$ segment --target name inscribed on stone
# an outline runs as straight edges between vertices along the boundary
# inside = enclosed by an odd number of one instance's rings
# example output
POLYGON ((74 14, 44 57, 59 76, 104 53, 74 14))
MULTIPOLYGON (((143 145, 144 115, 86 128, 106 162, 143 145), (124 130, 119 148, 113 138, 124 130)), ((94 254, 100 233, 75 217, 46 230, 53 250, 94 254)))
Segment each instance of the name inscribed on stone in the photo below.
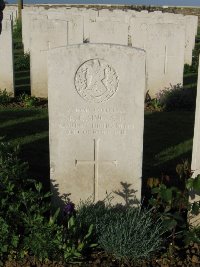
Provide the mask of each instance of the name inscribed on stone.
POLYGON ((78 135, 82 134, 84 135, 95 134, 110 135, 108 134, 117 135, 126 135, 129 130, 133 130, 134 126, 132 122, 129 123, 127 120, 126 111, 124 110, 119 110, 115 108, 76 108, 74 109, 68 109, 67 112, 68 115, 62 118, 61 120, 63 123, 59 125, 59 127, 66 130, 66 135, 78 135))

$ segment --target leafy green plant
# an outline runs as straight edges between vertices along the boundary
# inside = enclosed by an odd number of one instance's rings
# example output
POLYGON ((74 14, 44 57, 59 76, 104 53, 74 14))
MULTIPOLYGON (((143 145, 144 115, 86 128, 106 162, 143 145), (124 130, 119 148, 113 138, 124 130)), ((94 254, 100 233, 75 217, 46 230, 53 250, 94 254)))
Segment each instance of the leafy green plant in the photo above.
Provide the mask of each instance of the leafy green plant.
POLYGON ((3 217, 0 217, 0 254, 0 266, 3 266, 3 261, 6 256, 9 252, 10 251, 14 250, 17 248, 19 240, 19 236, 16 235, 12 233, 12 229, 11 228, 7 223, 3 217))
POLYGON ((7 92, 5 88, 4 90, 0 90, 0 104, 7 104, 11 102, 11 96, 12 94, 7 92))
POLYGON ((19 101, 21 101, 25 107, 35 107, 37 105, 38 101, 38 99, 36 97, 28 95, 24 93, 23 94, 19 96, 19 101))
POLYGON ((77 212, 74 208, 74 204, 68 200, 63 210, 63 238, 62 236, 63 243, 61 247, 61 248, 63 252, 65 261, 71 261, 75 259, 78 260, 82 259, 84 255, 91 251, 91 249, 97 246, 97 245, 94 241, 93 236, 93 232, 94 226, 95 225, 91 224, 89 226, 85 224, 83 225, 81 220, 77 218, 77 212))
POLYGON ((84 254, 91 250, 93 248, 97 246, 97 244, 93 243, 92 236, 93 229, 93 225, 91 224, 86 234, 81 234, 80 231, 82 228, 82 224, 81 226, 73 215, 69 220, 68 219, 67 225, 64 225, 63 232, 64 233, 63 238, 63 246, 62 244, 61 249, 63 252, 65 261, 69 262, 75 259, 75 260, 82 259, 84 254))
POLYGON ((143 210, 140 208, 127 208, 126 210, 116 211, 112 210, 99 220, 98 228, 99 236, 98 240, 100 247, 104 249, 108 253, 113 255, 117 258, 125 262, 136 262, 142 259, 149 259, 157 252, 161 249, 163 242, 163 229, 162 222, 158 219, 154 220, 153 217, 154 217, 153 210, 143 210))
POLYGON ((0 143, 0 218, 4 218, 4 222, 0 220, 2 229, 5 233, 9 228, 9 234, 10 238, 7 238, 6 245, 7 251, 5 252, 7 256, 9 255, 17 257, 23 257, 28 253, 33 254, 40 259, 49 258, 56 254, 57 247, 53 246, 57 239, 56 233, 59 229, 54 220, 48 218, 47 214, 50 213, 50 192, 46 193, 42 191, 42 184, 33 180, 27 179, 27 171, 28 167, 27 163, 22 162, 18 157, 19 151, 19 147, 14 147, 8 143, 0 143), (16 247, 15 250, 12 249, 15 243, 16 247))
POLYGON ((22 38, 22 24, 20 20, 16 20, 14 25, 13 28, 13 39, 18 39, 22 38))
POLYGON ((149 204, 155 208, 159 216, 162 220, 165 227, 169 231, 171 231, 171 239, 174 245, 176 240, 180 240, 185 239, 185 241, 189 241, 189 235, 191 240, 191 232, 189 232, 189 225, 187 219, 187 215, 189 211, 191 215, 198 215, 200 211, 200 202, 198 201, 190 202, 189 195, 193 195, 193 198, 196 193, 200 193, 200 174, 196 178, 192 178, 192 173, 188 162, 186 159, 182 164, 178 164, 176 168, 176 173, 177 171, 179 181, 178 184, 182 186, 178 187, 169 185, 169 177, 166 179, 161 179, 160 183, 153 183, 149 184, 151 188, 151 192, 153 196, 149 201, 149 204), (168 185, 165 183, 168 179, 168 185))
POLYGON ((19 159, 19 148, 8 143, 0 142, 0 227, 1 241, 0 258, 3 263, 7 257, 21 259, 28 255, 36 257, 40 262, 48 259, 68 262, 77 259, 82 259, 85 253, 97 245, 92 240, 93 225, 90 225, 86 230, 82 232, 82 224, 76 219, 74 208, 72 204, 68 203, 64 209, 63 214, 63 222, 59 223, 60 210, 58 209, 52 217, 51 215, 51 208, 50 193, 44 191, 41 183, 33 179, 28 179, 27 175, 28 165, 19 159))
POLYGON ((162 103, 161 105, 160 99, 156 98, 151 98, 150 94, 149 96, 149 91, 147 91, 145 98, 145 104, 147 108, 152 110, 155 111, 162 111, 163 107, 162 103))
POLYGON ((22 245, 21 254, 22 255, 28 251, 30 255, 34 255, 37 258, 41 260, 50 259, 54 260, 57 259, 61 259, 61 252, 59 251, 59 247, 62 243, 62 239, 60 238, 61 234, 61 227, 56 222, 56 218, 58 214, 59 210, 52 216, 54 217, 50 217, 49 221, 45 217, 38 214, 33 216, 27 215, 24 219, 24 228, 25 228, 23 241, 22 245))
POLYGON ((22 54, 24 53, 20 54, 17 58, 16 56, 14 63, 15 71, 21 71, 30 69, 30 54, 28 53, 22 54))

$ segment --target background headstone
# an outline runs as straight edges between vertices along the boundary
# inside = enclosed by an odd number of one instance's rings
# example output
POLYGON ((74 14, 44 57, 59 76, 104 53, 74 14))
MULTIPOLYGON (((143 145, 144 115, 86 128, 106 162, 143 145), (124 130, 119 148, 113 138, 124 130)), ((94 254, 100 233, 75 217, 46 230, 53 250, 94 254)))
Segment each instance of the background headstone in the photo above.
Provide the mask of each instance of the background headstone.
POLYGON ((14 69, 13 62, 13 51, 12 30, 12 20, 8 20, 4 19, 2 23, 2 31, 0 37, 0 89, 2 90, 7 89, 5 90, 13 95, 14 95, 14 78, 13 67, 14 69))
POLYGON ((91 43, 108 43, 124 45, 128 45, 128 24, 126 23, 115 21, 108 21, 104 20, 106 21, 98 21, 92 22, 88 25, 89 27, 89 31, 88 29, 89 34, 88 38, 85 38, 91 43))
POLYGON ((48 18, 48 14, 46 17, 40 17, 37 19, 31 21, 31 29, 32 31, 31 36, 30 55, 31 77, 31 95, 39 97, 48 97, 48 87, 47 82, 48 78, 47 71, 47 53, 49 49, 55 47, 64 46, 77 43, 83 43, 83 32, 82 30, 83 26, 83 22, 81 16, 74 16, 70 18, 66 17, 66 19, 62 18, 58 19, 48 18))
MULTIPOLYGON (((198 78, 197 91, 196 104, 195 119, 194 134, 193 141, 192 158, 191 169, 193 173, 193 178, 200 174, 200 60, 199 63, 198 78)), ((190 222, 193 226, 199 226, 200 224, 200 215, 198 214, 197 216, 190 213, 188 217, 190 222)), ((190 196, 190 201, 193 202, 200 201, 200 196, 198 192, 195 192, 195 198, 192 193, 190 196)))
MULTIPOLYGON (((131 188, 136 190, 136 196, 140 201, 141 193, 142 159, 143 143, 144 102, 145 82, 145 54, 143 50, 124 46, 104 44, 84 44, 49 50, 48 63, 48 90, 50 141, 50 156, 52 189, 54 196, 54 202, 58 204, 60 195, 71 193, 70 197, 75 203, 93 197, 95 201, 102 200, 110 193, 116 190, 122 190, 120 182, 131 184, 131 188)), ((115 196, 115 202, 123 202, 122 198, 115 196)))
POLYGON ((184 27, 180 25, 169 23, 157 23, 157 20, 152 19, 140 18, 132 18, 131 21, 130 35, 131 37, 131 43, 133 47, 139 47, 145 50, 147 54, 147 89, 151 97, 156 97, 156 95, 159 91, 170 87, 170 83, 172 85, 183 84, 184 57, 185 39, 185 34, 184 27))
POLYGON ((3 12, 3 11, 5 7, 5 2, 2 0, 0 0, 0 32, 1 34, 2 26, 3 12))

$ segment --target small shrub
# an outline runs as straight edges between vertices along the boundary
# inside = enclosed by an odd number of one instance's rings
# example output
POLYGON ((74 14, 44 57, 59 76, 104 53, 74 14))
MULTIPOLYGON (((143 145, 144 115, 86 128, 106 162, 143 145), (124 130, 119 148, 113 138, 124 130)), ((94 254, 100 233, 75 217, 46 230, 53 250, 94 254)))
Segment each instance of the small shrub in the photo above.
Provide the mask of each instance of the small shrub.
POLYGON ((125 206, 120 205, 112 206, 108 195, 105 200, 96 202, 96 203, 89 199, 85 201, 80 203, 77 209, 76 215, 76 219, 82 227, 81 229, 80 229, 82 233, 86 234, 87 229, 92 225, 94 226, 93 232, 92 233, 94 242, 98 242, 98 237, 100 233, 99 232, 97 228, 98 228, 99 221, 107 214, 111 215, 112 211, 115 215, 116 212, 122 212, 122 210, 126 210, 125 206))
POLYGON ((19 101, 21 101, 25 107, 35 107, 37 105, 38 101, 38 99, 36 97, 28 95, 24 93, 25 94, 20 95, 19 97, 19 101))
POLYGON ((94 225, 94 232, 93 232, 95 241, 97 239, 96 234, 97 234, 96 230, 96 226, 97 226, 99 220, 107 213, 108 209, 108 208, 103 201, 98 201, 100 202, 95 203, 92 201, 88 200, 84 202, 81 202, 77 210, 76 218, 82 226, 83 230, 86 229, 92 224, 94 225))
POLYGON ((13 28, 13 39, 18 39, 18 40, 22 38, 22 24, 20 20, 16 20, 14 25, 13 28))
POLYGON ((24 221, 24 228, 25 230, 23 236, 23 241, 21 244, 21 257, 27 250, 29 253, 29 255, 34 255, 38 259, 42 260, 49 259, 53 260, 62 258, 61 252, 59 248, 62 244, 61 231, 61 227, 56 222, 51 220, 53 219, 48 220, 45 216, 39 214, 34 216, 25 216, 24 221))
POLYGON ((14 63, 15 67, 15 71, 19 71, 28 70, 30 69, 30 54, 28 53, 24 53, 26 54, 21 54, 16 58, 14 63))
POLYGON ((34 255, 40 259, 51 258, 51 255, 55 255, 55 250, 58 249, 54 245, 54 241, 56 237, 57 226, 56 223, 49 223, 48 213, 50 213, 50 192, 44 193, 42 190, 42 184, 32 180, 28 179, 27 174, 28 165, 20 160, 18 156, 19 154, 19 147, 14 147, 8 143, 0 143, 0 218, 4 218, 4 221, 0 220, 0 229, 6 233, 6 229, 9 229, 9 234, 10 238, 7 238, 7 248, 6 255, 13 255, 12 249, 13 245, 13 240, 17 241, 15 251, 16 257, 22 257, 27 254, 27 252, 34 255))
POLYGON ((177 183, 179 187, 170 185, 172 182, 169 176, 164 176, 158 182, 154 183, 151 182, 152 178, 148 181, 148 185, 151 189, 152 197, 149 201, 149 204, 155 208, 156 213, 163 222, 164 227, 171 233, 169 241, 174 245, 176 243, 181 243, 185 242, 186 246, 190 241, 197 241, 196 232, 190 231, 188 230, 191 228, 190 223, 190 218, 194 219, 200 212, 200 201, 196 201, 190 202, 189 195, 195 200, 195 194, 199 195, 200 191, 200 175, 192 179, 192 173, 191 169, 187 160, 186 160, 176 166, 176 171, 178 175, 177 179, 177 183))
POLYGON ((27 256, 34 256, 37 260, 42 261, 47 259, 65 262, 81 259, 92 247, 97 246, 92 241, 93 224, 82 232, 82 225, 75 219, 75 213, 69 213, 69 204, 64 210, 62 223, 59 222, 60 209, 58 209, 52 217, 51 214, 51 201, 50 199, 51 193, 44 191, 41 183, 33 179, 28 179, 27 175, 28 165, 19 159, 19 147, 13 146, 9 143, 0 142, 0 245, 0 264, 6 261, 7 258, 22 259, 27 256))
POLYGON ((196 69, 196 63, 195 61, 195 65, 191 65, 191 66, 187 64, 184 65, 184 76, 185 74, 196 73, 198 69, 197 67, 196 69))
POLYGON ((150 259, 152 256, 154 254, 161 249, 163 241, 162 235, 163 233, 163 227, 160 220, 153 221, 152 210, 142 210, 139 208, 127 208, 125 212, 114 212, 112 211, 99 220, 98 228, 99 236, 98 241, 100 246, 108 253, 112 254, 117 258, 126 262, 137 262, 140 260, 150 259))
POLYGON ((61 248, 60 246, 63 256, 64 254, 64 259, 66 262, 79 259, 79 260, 83 258, 84 255, 92 251, 90 250, 98 245, 97 244, 93 242, 93 229, 94 227, 92 223, 89 227, 83 229, 83 225, 76 218, 73 214, 71 217, 67 216, 67 220, 64 220, 64 222, 62 230, 62 243, 61 248))
POLYGON ((157 98, 159 102, 164 109, 168 111, 171 110, 184 109, 189 110, 193 110, 195 109, 196 97, 196 89, 194 88, 185 88, 180 85, 180 84, 176 84, 178 85, 172 86, 172 84, 170 88, 166 88, 162 90, 158 93, 157 98))
POLYGON ((16 249, 18 245, 19 240, 19 236, 16 235, 12 233, 12 229, 11 228, 7 223, 3 217, 0 217, 0 254, 0 266, 4 265, 3 264, 3 260, 6 259, 6 255, 11 251, 16 249))
POLYGON ((150 94, 149 96, 149 91, 147 91, 145 98, 145 107, 149 109, 147 110, 156 111, 162 111, 163 108, 161 104, 159 99, 157 98, 151 98, 150 94))
POLYGON ((7 104, 11 102, 11 93, 8 93, 5 88, 4 90, 0 90, 0 104, 7 104))

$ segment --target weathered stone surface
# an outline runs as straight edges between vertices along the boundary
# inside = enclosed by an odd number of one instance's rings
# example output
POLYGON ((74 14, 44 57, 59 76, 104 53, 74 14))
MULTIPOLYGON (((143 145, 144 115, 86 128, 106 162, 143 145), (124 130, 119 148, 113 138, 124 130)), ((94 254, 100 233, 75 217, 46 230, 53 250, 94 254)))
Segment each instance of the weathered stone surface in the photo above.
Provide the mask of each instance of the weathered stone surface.
POLYGON ((47 51, 51 48, 73 44, 79 43, 83 43, 83 30, 82 32, 83 22, 81 16, 66 17, 66 19, 60 17, 60 19, 49 19, 47 15, 46 18, 33 20, 31 22, 31 31, 32 29, 31 38, 30 56, 31 60, 31 95, 39 97, 48 97, 48 88, 47 82, 48 78, 47 73, 47 51))
POLYGON ((13 54, 12 35, 12 20, 8 20, 4 19, 2 23, 2 31, 0 37, 0 89, 2 90, 6 89, 7 91, 13 95, 14 95, 14 84, 13 65, 13 54))
POLYGON ((187 64, 191 65, 192 63, 192 52, 194 48, 195 42, 195 36, 197 32, 198 21, 198 17, 196 16, 184 16, 181 14, 164 13, 160 12, 152 12, 148 14, 153 18, 156 18, 158 23, 170 23, 177 24, 185 27, 185 46, 184 63, 187 64))
MULTIPOLYGON (((197 91, 196 104, 195 119, 194 134, 193 141, 192 158, 191 169, 193 173, 193 178, 200 174, 200 137, 199 139, 200 131, 200 60, 199 62, 198 78, 197 91)), ((196 216, 189 213, 188 218, 189 222, 194 226, 200 226, 200 216, 199 214, 196 216)), ((199 192, 196 192, 195 198, 192 193, 190 196, 190 200, 191 202, 200 201, 200 197, 199 192)))
POLYGON ((185 35, 184 26, 176 24, 164 23, 157 23, 157 19, 152 19, 140 17, 141 18, 136 17, 131 19, 131 27, 130 29, 131 43, 133 47, 139 47, 144 49, 147 53, 147 89, 152 97, 155 97, 157 93, 167 87, 170 87, 170 84, 175 85, 183 82, 184 57, 185 39, 185 35))
POLYGON ((185 64, 193 65, 192 64, 192 53, 195 46, 195 37, 197 33, 198 25, 198 17, 196 16, 185 16, 184 18, 185 20, 186 34, 185 51, 185 55, 184 60, 185 58, 185 64))
MULTIPOLYGON (((124 46, 104 44, 83 44, 49 50, 48 69, 49 114, 51 178, 54 203, 58 204, 61 195, 71 193, 70 197, 75 203, 92 197, 95 201, 102 200, 109 194, 116 190, 122 190, 120 181, 130 184, 133 189, 137 191, 136 196, 140 201, 141 193, 142 159, 143 143, 144 101, 145 81, 145 54, 143 50, 124 46)), ((115 196, 114 202, 123 202, 123 198, 115 196)))
POLYGON ((96 22, 91 22, 89 25, 89 31, 88 29, 89 35, 87 39, 88 39, 90 43, 107 43, 124 45, 128 45, 128 25, 129 24, 116 21, 94 21, 96 22))
POLYGON ((194 133, 193 144, 192 157, 192 161, 191 168, 193 172, 194 170, 194 176, 198 176, 196 175, 200 174, 200 137, 199 139, 200 131, 200 66, 199 64, 198 79, 197 94, 196 103, 195 122, 194 133))

